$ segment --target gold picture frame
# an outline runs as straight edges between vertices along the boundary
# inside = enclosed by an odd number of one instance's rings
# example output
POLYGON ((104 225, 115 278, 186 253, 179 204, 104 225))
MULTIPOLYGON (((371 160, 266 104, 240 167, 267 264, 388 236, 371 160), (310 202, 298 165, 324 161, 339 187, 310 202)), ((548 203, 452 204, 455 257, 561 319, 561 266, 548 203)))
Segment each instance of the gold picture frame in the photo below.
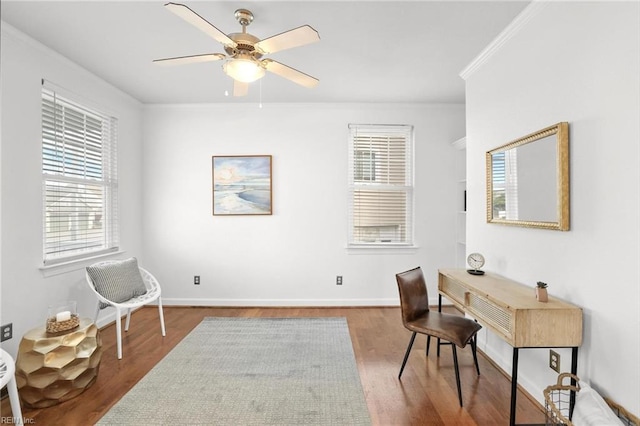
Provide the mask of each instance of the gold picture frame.
POLYGON ((486 175, 487 179, 486 206, 486 215, 488 223, 566 231, 570 230, 570 218, 569 197, 570 193, 569 176, 569 127, 567 122, 560 122, 500 146, 486 153, 486 175))

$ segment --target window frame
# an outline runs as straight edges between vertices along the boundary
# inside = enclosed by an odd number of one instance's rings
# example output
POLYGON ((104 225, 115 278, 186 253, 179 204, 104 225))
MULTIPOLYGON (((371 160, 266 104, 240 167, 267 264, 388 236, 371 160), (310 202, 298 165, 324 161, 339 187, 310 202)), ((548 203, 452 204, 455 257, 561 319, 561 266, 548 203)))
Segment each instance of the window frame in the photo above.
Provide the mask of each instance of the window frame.
POLYGON ((408 125, 349 124, 348 157, 348 220, 347 247, 350 251, 367 250, 381 250, 388 249, 393 252, 416 248, 414 231, 415 227, 415 185, 414 162, 415 153, 414 126, 408 125), (392 210, 396 214, 404 209, 402 223, 385 225, 382 216, 384 209, 377 211, 365 208, 359 216, 357 205, 359 196, 366 197, 365 192, 371 193, 379 201, 383 199, 393 204, 392 210), (368 214, 379 214, 373 218, 369 215, 369 220, 378 223, 370 226, 377 235, 374 241, 365 241, 356 228, 366 228, 366 225, 356 225, 367 221, 362 217, 368 214), (362 139, 374 138, 378 141, 387 137, 387 152, 380 155, 380 144, 368 151, 362 148, 362 139), (388 148, 398 140, 402 139, 404 154, 402 165, 399 170, 397 158, 393 156, 388 148), (399 194, 404 196, 404 207, 397 208, 391 200, 399 194), (398 238, 383 238, 382 233, 391 231, 395 225, 398 238), (358 164, 357 158, 374 160, 371 165, 358 164), (377 176, 382 176, 382 181, 375 183, 377 176), (370 173, 366 180, 364 171, 370 173), (398 177, 397 173, 403 173, 403 177, 398 177), (364 177, 358 182, 358 176, 364 177), (389 165, 395 161, 396 165, 389 165))
POLYGON ((42 268, 54 267, 119 252, 117 153, 117 136, 118 122, 117 118, 102 111, 76 96, 43 81, 41 96, 41 147, 42 199, 42 268), (61 203, 63 196, 55 192, 54 187, 64 188, 66 201, 61 203), (55 216, 62 217, 62 221, 58 222, 55 216))

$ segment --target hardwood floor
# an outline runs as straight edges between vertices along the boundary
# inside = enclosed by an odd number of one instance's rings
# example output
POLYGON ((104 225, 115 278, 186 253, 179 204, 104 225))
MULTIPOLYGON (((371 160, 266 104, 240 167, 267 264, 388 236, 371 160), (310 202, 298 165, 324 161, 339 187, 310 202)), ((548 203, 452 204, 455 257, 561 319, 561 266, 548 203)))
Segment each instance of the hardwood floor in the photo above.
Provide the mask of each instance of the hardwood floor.
MULTIPOLYGON (((443 347, 438 359, 434 340, 428 358, 425 358, 426 337, 418 335, 401 381, 396 378, 411 334, 402 326, 399 308, 388 307, 340 308, 251 308, 165 307, 166 337, 161 336, 156 307, 147 307, 132 313, 130 332, 123 333, 123 360, 117 360, 114 324, 107 326, 101 332, 104 350, 98 377, 95 384, 78 397, 52 407, 41 409, 23 408, 23 415, 30 424, 43 425, 86 425, 95 423, 206 316, 241 317, 347 317, 357 364, 371 419, 373 425, 507 425, 509 420, 510 381, 480 353, 479 359, 481 375, 476 375, 470 348, 458 351, 464 408, 459 407, 450 347, 443 347)), ((541 407, 519 391, 517 413, 517 423, 544 423, 544 414, 541 407)), ((9 401, 6 397, 2 402, 1 409, 3 418, 10 415, 9 401)))

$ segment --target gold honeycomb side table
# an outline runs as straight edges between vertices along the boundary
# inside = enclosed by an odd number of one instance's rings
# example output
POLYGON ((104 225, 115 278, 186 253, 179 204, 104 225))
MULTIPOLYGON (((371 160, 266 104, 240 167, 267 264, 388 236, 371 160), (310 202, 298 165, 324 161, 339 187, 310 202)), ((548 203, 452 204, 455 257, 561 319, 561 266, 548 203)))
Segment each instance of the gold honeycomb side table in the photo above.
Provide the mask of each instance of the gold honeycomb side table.
POLYGON ((38 327, 27 332, 23 337, 20 343, 16 363, 16 380, 20 397, 26 407, 39 408, 52 406, 75 397, 91 386, 97 378, 102 352, 102 343, 98 328, 90 319, 82 318, 78 327, 67 332, 54 334, 47 333, 44 327, 38 327))

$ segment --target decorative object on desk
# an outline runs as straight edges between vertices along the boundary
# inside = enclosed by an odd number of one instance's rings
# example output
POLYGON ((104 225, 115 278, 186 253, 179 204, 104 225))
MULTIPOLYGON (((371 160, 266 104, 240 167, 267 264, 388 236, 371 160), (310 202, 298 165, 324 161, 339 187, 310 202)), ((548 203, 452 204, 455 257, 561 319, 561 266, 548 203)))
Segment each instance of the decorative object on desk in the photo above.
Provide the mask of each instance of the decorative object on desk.
POLYGON ((212 156, 213 184, 213 215, 272 215, 272 157, 269 155, 255 156, 212 156))
POLYGON ((54 304, 49 306, 47 319, 46 322, 46 332, 49 333, 54 334, 66 332, 79 326, 79 317, 76 311, 77 302, 73 301, 67 301, 54 304))
POLYGON ((542 282, 538 280, 537 285, 535 290, 536 298, 539 302, 548 302, 548 300, 547 283, 542 282))
POLYGON ((483 275, 485 271, 479 270, 484 266, 485 262, 484 256, 479 253, 470 253, 467 258, 467 262, 471 269, 468 269, 467 272, 473 275, 483 275))

